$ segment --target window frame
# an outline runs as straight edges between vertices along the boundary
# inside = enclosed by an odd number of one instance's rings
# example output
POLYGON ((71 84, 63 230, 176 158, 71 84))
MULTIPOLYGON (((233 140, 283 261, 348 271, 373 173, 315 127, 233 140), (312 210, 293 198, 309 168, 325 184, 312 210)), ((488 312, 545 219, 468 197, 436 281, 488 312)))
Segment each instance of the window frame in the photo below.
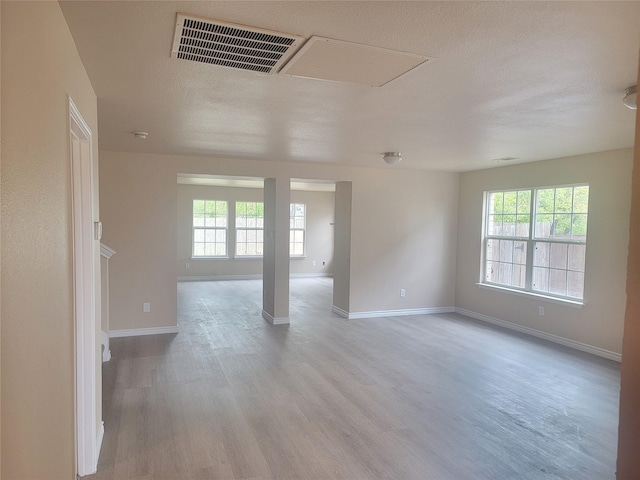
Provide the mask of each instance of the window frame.
POLYGON ((290 203, 290 228, 289 251, 290 258, 304 258, 306 255, 306 242, 307 238, 306 233, 306 227, 307 209, 305 203, 298 202, 290 203), (292 246, 301 242, 292 241, 292 233, 295 238, 295 232, 299 232, 302 232, 302 254, 294 254, 292 246), (295 209, 294 205, 301 205, 303 212, 302 218, 303 228, 295 227, 295 219, 300 217, 295 215, 295 209))
POLYGON ((264 254, 264 202, 254 201, 234 201, 234 215, 235 241, 234 258, 238 258, 240 259, 263 258, 264 254), (253 204, 262 206, 262 216, 238 216, 238 204, 253 204), (256 251, 261 249, 263 253, 249 254, 238 254, 238 247, 242 245, 246 246, 254 243, 256 246, 256 251), (255 231, 258 238, 260 231, 262 235, 262 240, 259 242, 246 242, 246 233, 249 231, 255 231), (247 220, 254 217, 256 220, 256 226, 238 226, 238 221, 241 217, 247 220), (239 239, 239 231, 245 231, 245 241, 240 243, 239 239), (261 219, 261 226, 258 225, 261 219), (261 248, 258 247, 260 244, 261 248))
POLYGON ((192 224, 192 239, 191 243, 192 249, 192 254, 191 258, 198 259, 228 258, 229 248, 229 216, 228 201, 221 200, 194 198, 192 201, 192 212, 191 216, 192 224), (226 214, 225 215, 225 222, 226 226, 208 226, 204 225, 200 226, 195 225, 196 214, 195 211, 195 202, 204 202, 204 211, 206 211, 207 202, 216 204, 214 211, 217 210, 217 204, 220 203, 225 205, 226 214), (196 243, 203 244, 206 250, 206 243, 213 243, 215 245, 223 243, 218 241, 210 242, 206 242, 207 231, 213 231, 216 238, 217 238, 217 231, 224 231, 225 235, 224 246, 224 254, 218 254, 209 255, 205 254, 196 254, 196 243), (196 242, 196 230, 201 230, 204 232, 205 242, 196 242))
MULTIPOLYGON (((561 302, 582 305, 585 300, 586 255, 589 211, 588 206, 589 199, 587 198, 587 207, 586 212, 575 212, 575 187, 587 187, 587 197, 589 194, 589 183, 577 183, 572 184, 536 187, 490 190, 484 192, 483 203, 481 274, 479 285, 516 293, 552 299, 561 302), (565 269, 558 269, 536 265, 534 259, 537 244, 548 244, 550 249, 552 244, 567 245, 567 251, 570 245, 584 245, 584 259, 582 263, 582 297, 559 294, 543 290, 536 289, 533 282, 535 268, 546 268, 550 271, 557 270, 567 272, 578 272, 569 268, 569 259, 565 269), (564 188, 572 188, 572 203, 570 215, 586 215, 584 239, 567 238, 561 239, 536 236, 536 220, 538 216, 538 191, 554 189, 554 211, 552 215, 558 213, 555 206, 556 190, 564 188), (489 233, 491 212, 489 206, 491 194, 510 192, 530 192, 529 213, 528 236, 516 235, 493 234, 489 233), (494 282, 487 280, 488 262, 509 263, 488 259, 488 247, 490 241, 504 241, 522 242, 526 243, 526 259, 524 264, 515 264, 512 257, 511 265, 523 265, 525 270, 525 281, 523 287, 494 282)), ((516 212, 512 214, 501 213, 501 215, 511 215, 516 216, 516 226, 519 213, 516 203, 516 212)), ((566 285, 568 291, 568 281, 564 281, 566 285)))

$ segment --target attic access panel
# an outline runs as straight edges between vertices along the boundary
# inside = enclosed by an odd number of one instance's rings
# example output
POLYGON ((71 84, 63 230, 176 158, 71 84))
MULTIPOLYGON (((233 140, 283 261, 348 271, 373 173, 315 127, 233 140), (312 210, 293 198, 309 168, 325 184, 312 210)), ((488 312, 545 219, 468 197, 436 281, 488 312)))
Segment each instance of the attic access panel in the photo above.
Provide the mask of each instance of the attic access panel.
POLYGON ((280 71, 279 73, 300 77, 349 83, 368 86, 380 87, 401 76, 432 59, 431 57, 366 45, 321 37, 313 36, 306 43, 280 71))
POLYGON ((304 37, 278 32, 181 14, 177 14, 176 26, 172 48, 171 57, 232 68, 269 74, 277 72, 280 68, 295 52, 303 42, 304 37))

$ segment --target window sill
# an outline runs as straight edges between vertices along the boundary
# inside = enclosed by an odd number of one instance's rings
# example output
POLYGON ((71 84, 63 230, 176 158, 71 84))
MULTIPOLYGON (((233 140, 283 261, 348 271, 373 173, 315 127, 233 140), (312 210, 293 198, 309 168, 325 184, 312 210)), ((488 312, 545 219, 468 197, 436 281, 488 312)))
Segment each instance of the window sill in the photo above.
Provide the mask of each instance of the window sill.
POLYGON ((500 286, 478 282, 476 284, 479 288, 495 291, 499 291, 520 296, 537 299, 551 303, 578 308, 582 308, 585 304, 583 301, 566 299, 525 291, 512 289, 500 286))
POLYGON ((263 259, 263 255, 238 255, 233 257, 233 258, 239 260, 261 260, 263 259))
POLYGON ((219 260, 217 259, 227 260, 231 258, 227 256, 193 256, 192 255, 191 260, 219 260))
POLYGON ((308 258, 304 255, 294 255, 296 256, 290 255, 290 259, 304 259, 308 258))

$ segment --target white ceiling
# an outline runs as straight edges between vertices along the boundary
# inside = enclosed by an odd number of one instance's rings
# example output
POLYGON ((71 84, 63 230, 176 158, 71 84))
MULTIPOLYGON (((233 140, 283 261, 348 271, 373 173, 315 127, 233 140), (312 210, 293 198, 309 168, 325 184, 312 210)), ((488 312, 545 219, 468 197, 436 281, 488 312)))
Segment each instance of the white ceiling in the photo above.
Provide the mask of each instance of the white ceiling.
POLYGON ((403 161, 397 168, 463 171, 505 165, 495 158, 518 157, 518 163, 633 146, 634 112, 621 105, 625 88, 636 83, 640 45, 640 2, 420 2, 372 1, 263 2, 81 1, 60 3, 98 98, 100 148, 106 150, 214 156, 381 167, 384 151, 402 151, 403 161), (310 37, 314 35, 433 57, 429 62, 387 85, 378 88, 277 75, 263 75, 170 58, 176 12, 310 37), (150 132, 147 141, 134 139, 130 132, 142 130, 150 132))

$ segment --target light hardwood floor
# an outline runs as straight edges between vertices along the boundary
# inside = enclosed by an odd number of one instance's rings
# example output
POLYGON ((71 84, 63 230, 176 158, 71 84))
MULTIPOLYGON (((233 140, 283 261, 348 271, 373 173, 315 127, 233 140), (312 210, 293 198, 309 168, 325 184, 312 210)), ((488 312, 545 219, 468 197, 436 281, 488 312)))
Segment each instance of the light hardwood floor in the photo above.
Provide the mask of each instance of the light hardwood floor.
POLYGON ((615 363, 469 320, 455 314, 346 320, 331 313, 331 278, 292 279, 290 325, 272 326, 261 318, 261 281, 188 282, 178 284, 180 334, 112 339, 112 360, 104 366, 104 405, 105 437, 96 479, 382 479, 459 480, 542 479, 601 480, 614 479, 617 433, 619 370, 615 363))

